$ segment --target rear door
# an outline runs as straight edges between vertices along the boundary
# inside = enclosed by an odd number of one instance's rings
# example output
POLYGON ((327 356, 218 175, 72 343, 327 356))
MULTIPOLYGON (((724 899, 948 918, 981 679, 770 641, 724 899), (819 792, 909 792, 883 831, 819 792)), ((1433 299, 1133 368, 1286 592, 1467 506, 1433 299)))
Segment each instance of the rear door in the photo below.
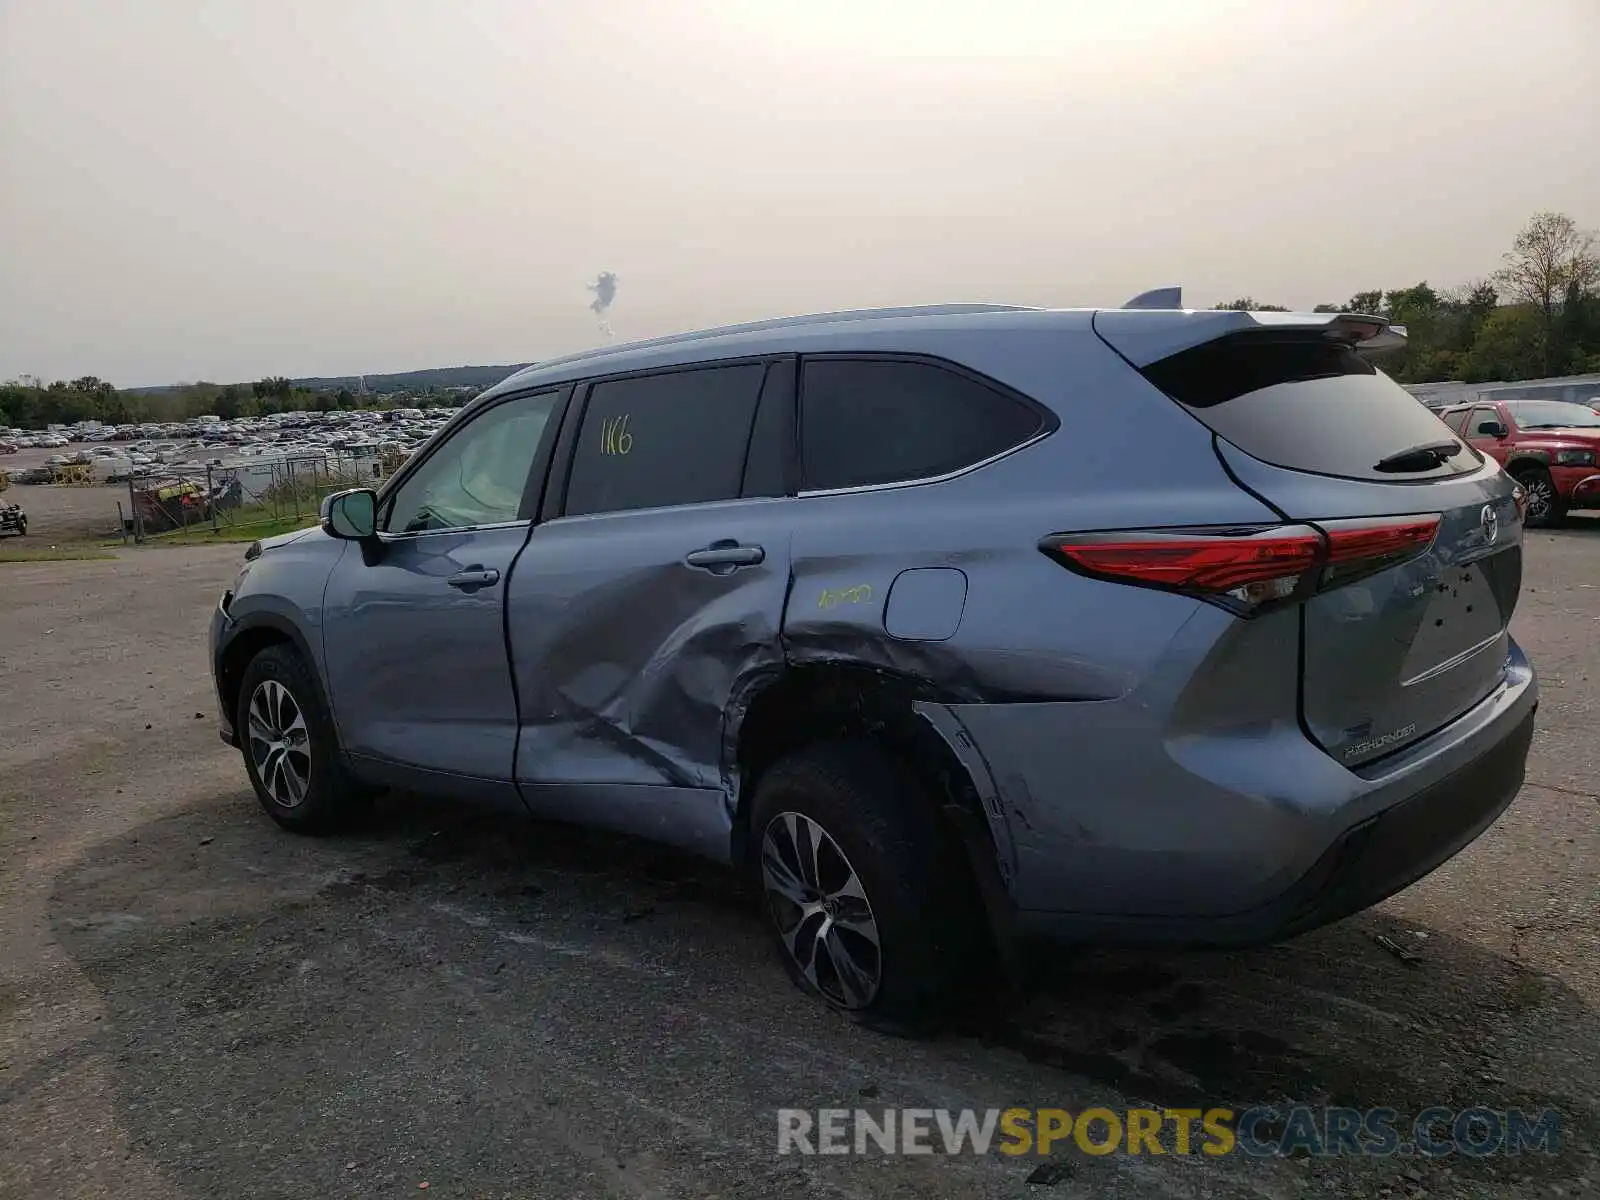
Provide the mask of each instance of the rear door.
MULTIPOLYGON (((1504 676, 1509 626, 1521 578, 1521 531, 1509 477, 1461 442, 1444 423, 1354 351, 1337 330, 1312 327, 1237 329, 1175 350, 1138 363, 1139 337, 1124 340, 1142 373, 1214 432, 1218 455, 1241 484, 1277 508, 1286 521, 1316 524, 1334 549, 1348 548, 1350 566, 1332 560, 1322 573, 1322 587, 1303 604, 1301 697, 1304 723, 1315 740, 1340 761, 1354 767, 1395 751, 1443 726, 1485 698, 1504 676)), ((1097 320, 1097 328, 1116 347, 1119 322, 1097 320)))
POLYGON ((725 858, 732 815, 723 773, 723 714, 747 686, 782 663, 779 629, 789 583, 788 476, 794 415, 792 361, 726 363, 599 380, 581 389, 565 426, 546 502, 550 519, 537 526, 519 562, 509 596, 508 627, 522 716, 515 773, 528 806, 544 814, 622 830, 725 858))

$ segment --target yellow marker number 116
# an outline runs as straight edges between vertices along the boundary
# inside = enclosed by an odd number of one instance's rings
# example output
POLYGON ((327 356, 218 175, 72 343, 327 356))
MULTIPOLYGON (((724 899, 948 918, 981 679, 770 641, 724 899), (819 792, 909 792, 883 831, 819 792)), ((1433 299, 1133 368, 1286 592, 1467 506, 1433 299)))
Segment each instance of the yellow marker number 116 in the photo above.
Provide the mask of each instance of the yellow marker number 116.
POLYGON ((633 438, 627 427, 630 419, 629 414, 622 414, 603 421, 601 431, 601 455, 626 455, 632 450, 633 438))

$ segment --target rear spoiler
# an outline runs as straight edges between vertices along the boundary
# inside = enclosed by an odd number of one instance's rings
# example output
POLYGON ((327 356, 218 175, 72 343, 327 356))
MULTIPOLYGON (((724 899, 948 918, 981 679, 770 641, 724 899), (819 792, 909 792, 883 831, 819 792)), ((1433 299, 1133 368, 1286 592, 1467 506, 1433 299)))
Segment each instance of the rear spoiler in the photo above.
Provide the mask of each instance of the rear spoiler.
POLYGON ((1167 288, 1141 294, 1121 309, 1098 309, 1092 319, 1096 332, 1137 369, 1222 336, 1260 332, 1317 332, 1364 352, 1396 349, 1406 344, 1406 328, 1374 315, 1361 314, 1181 309, 1181 288, 1167 288))

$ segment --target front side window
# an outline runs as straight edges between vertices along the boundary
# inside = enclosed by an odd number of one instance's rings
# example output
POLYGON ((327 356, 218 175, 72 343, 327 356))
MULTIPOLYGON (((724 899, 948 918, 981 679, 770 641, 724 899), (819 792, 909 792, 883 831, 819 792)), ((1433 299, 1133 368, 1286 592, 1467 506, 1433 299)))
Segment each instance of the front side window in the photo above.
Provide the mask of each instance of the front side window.
POLYGON ((1465 426, 1471 410, 1462 410, 1445 414, 1443 418, 1447 426, 1455 433, 1459 435, 1464 434, 1465 426))
POLYGON ((919 361, 820 358, 804 360, 802 370, 800 432, 803 489, 815 491, 913 481, 946 475, 1010 450, 1036 435, 1045 423, 1039 412, 995 387, 937 364, 919 361))
POLYGON ((1492 408, 1479 407, 1473 411, 1471 422, 1471 436, 1478 437, 1496 437, 1500 422, 1499 414, 1492 408))
POLYGON ((390 533, 414 533, 466 528, 519 520, 528 477, 560 394, 549 392, 499 402, 460 428, 430 454, 420 467, 402 482, 389 501, 383 529, 390 533))
POLYGON ((568 516, 713 502, 739 498, 749 442, 766 368, 763 363, 742 363, 642 375, 598 383, 591 389, 572 462, 564 513, 568 516))

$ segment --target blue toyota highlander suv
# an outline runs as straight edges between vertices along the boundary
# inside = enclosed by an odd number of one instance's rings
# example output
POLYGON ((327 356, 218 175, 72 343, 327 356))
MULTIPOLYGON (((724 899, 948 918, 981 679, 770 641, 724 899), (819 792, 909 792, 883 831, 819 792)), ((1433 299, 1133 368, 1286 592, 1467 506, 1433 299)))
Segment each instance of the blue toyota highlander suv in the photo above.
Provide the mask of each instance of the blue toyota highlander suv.
POLYGON ((320 527, 258 542, 216 611, 211 639, 223 724, 266 811, 286 829, 318 831, 346 821, 376 789, 401 787, 652 838, 750 871, 784 961, 803 988, 866 1019, 909 1020, 934 1010, 980 954, 1044 938, 1239 944, 1287 936, 1370 906, 1435 868, 1488 828, 1520 788, 1536 704, 1534 670, 1507 631, 1521 586, 1522 524, 1516 485, 1363 357, 1398 336, 1379 319, 1351 315, 956 305, 788 318, 609 348, 530 366, 477 398, 376 492, 356 488, 326 501, 320 527))

